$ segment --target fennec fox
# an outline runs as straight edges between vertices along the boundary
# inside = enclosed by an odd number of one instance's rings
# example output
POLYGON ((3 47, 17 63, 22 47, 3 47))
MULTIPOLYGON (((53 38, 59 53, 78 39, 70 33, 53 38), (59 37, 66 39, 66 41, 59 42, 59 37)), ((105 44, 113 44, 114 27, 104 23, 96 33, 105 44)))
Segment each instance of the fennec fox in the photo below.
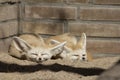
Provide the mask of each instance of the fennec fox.
POLYGON ((67 43, 64 47, 64 51, 59 55, 58 56, 62 58, 69 58, 73 60, 80 60, 87 61, 85 60, 90 61, 92 60, 92 56, 88 53, 87 54, 86 47, 86 34, 84 33, 82 33, 82 35, 79 41, 77 41, 76 37, 71 35, 69 34, 71 33, 65 33, 65 34, 54 36, 51 37, 46 40, 46 43, 50 45, 52 45, 66 41, 67 41, 67 43))
POLYGON ((25 59, 36 62, 41 62, 45 61, 49 59, 51 59, 51 57, 61 53, 63 51, 64 45, 67 43, 65 42, 61 43, 55 46, 47 46, 44 42, 43 38, 42 38, 39 36, 27 34, 23 34, 25 35, 22 35, 18 37, 14 37, 13 40, 12 44, 11 45, 9 50, 9 54, 17 58, 21 59, 25 59))

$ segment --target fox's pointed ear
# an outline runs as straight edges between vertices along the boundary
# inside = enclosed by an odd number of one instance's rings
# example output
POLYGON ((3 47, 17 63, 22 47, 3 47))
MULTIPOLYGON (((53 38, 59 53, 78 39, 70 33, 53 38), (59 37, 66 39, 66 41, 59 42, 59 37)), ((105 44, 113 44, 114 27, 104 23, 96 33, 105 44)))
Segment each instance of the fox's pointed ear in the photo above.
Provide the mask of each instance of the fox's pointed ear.
POLYGON ((61 53, 62 53, 62 52, 64 49, 64 47, 67 42, 66 41, 56 46, 51 49, 50 50, 51 54, 53 55, 57 55, 61 53))
POLYGON ((60 42, 56 40, 52 39, 50 40, 50 44, 57 45, 55 44, 60 44, 60 42))
POLYGON ((38 40, 39 38, 40 44, 42 44, 44 47, 45 43, 44 38, 42 38, 42 36, 38 34, 34 34, 37 38, 38 40))
POLYGON ((87 34, 83 33, 82 34, 77 46, 78 47, 82 49, 86 50, 86 35, 87 34))
MULTIPOLYGON (((51 38, 51 42, 50 40, 51 44, 58 44, 62 43, 56 40, 52 39, 51 38)), ((73 50, 71 49, 66 46, 64 46, 64 50, 67 52, 71 52, 73 50)))
POLYGON ((27 42, 22 39, 18 37, 14 37, 13 39, 13 43, 16 49, 20 51, 26 52, 32 48, 27 42))
POLYGON ((39 37, 40 41, 43 46, 45 46, 45 42, 43 38, 40 36, 39 37))

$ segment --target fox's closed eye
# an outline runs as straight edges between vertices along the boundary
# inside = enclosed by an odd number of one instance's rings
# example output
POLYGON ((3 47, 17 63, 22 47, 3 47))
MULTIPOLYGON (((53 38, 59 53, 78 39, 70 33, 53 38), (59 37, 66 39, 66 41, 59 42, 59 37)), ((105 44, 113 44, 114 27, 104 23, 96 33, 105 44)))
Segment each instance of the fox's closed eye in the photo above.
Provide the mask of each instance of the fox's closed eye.
POLYGON ((45 54, 40 54, 43 55, 47 55, 47 53, 43 53, 45 54))
POLYGON ((75 56, 80 56, 76 54, 77 55, 72 55, 75 56))
POLYGON ((86 56, 84 53, 82 56, 86 56))
POLYGON ((37 55, 39 54, 34 53, 30 53, 33 55, 39 56, 37 55))

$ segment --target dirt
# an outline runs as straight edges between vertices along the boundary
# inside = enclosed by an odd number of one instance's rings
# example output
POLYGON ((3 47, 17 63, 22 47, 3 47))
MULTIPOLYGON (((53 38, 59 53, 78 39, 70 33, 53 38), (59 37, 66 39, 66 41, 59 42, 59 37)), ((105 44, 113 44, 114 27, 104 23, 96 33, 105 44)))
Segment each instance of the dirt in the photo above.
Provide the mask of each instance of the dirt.
POLYGON ((65 59, 67 60, 56 59, 58 60, 51 60, 41 63, 37 64, 39 63, 32 62, 25 60, 20 60, 15 58, 11 56, 6 53, 1 52, 0 55, 0 80, 96 80, 97 77, 103 72, 107 69, 111 67, 113 65, 118 61, 119 57, 107 57, 94 59, 94 60, 89 62, 81 61, 72 61, 65 59))

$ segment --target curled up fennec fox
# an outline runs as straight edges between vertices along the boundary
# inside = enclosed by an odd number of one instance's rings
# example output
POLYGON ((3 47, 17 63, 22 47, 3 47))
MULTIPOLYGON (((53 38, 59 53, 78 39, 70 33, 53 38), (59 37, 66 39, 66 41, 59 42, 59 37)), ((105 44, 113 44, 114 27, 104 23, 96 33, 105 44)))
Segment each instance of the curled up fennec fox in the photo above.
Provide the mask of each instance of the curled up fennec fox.
POLYGON ((9 54, 17 58, 30 60, 31 61, 37 62, 41 62, 54 58, 63 58, 63 59, 67 58, 73 60, 80 60, 85 61, 83 60, 87 61, 86 60, 90 61, 92 58, 86 50, 86 35, 87 34, 83 33, 79 41, 77 41, 76 37, 69 34, 70 33, 65 33, 65 34, 54 36, 44 39, 41 36, 29 34, 25 34, 18 37, 14 37, 10 47, 9 50, 9 54))
POLYGON ((43 38, 40 37, 40 36, 28 34, 25 34, 18 37, 14 37, 13 39, 13 43, 12 41, 10 48, 9 49, 9 53, 10 55, 20 59, 24 59, 36 62, 40 63, 38 62, 42 62, 47 60, 52 58, 51 57, 56 55, 62 53, 62 52, 64 48, 64 44, 65 46, 66 42, 61 43, 55 46, 49 46, 45 44, 43 38))
POLYGON ((86 47, 86 34, 84 33, 83 32, 79 41, 78 41, 76 37, 71 35, 70 33, 66 33, 64 34, 55 36, 49 37, 51 38, 46 39, 46 43, 50 45, 58 44, 65 41, 68 43, 64 46, 64 49, 62 53, 58 55, 58 57, 62 58, 66 58, 69 59, 67 58, 74 60, 90 61, 92 60, 92 58, 91 54, 87 52, 86 47))

